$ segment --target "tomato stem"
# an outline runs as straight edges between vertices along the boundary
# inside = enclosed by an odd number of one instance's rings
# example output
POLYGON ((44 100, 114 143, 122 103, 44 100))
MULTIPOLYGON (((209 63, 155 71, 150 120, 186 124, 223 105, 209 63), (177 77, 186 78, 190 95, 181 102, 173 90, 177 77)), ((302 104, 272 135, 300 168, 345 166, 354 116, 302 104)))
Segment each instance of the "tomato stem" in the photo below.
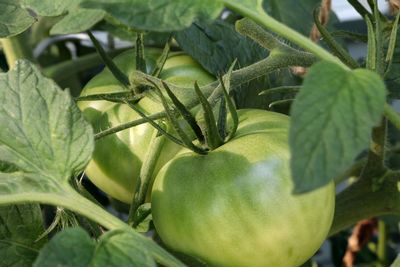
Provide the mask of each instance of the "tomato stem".
POLYGON ((151 142, 141 167, 139 176, 139 180, 136 186, 135 192, 129 212, 128 223, 130 225, 134 225, 138 219, 136 213, 140 205, 142 205, 145 201, 147 193, 149 189, 157 162, 163 148, 165 142, 165 138, 163 135, 159 136, 159 131, 154 131, 151 142))
POLYGON ((384 109, 384 113, 387 119, 398 129, 400 129, 400 114, 392 107, 388 104, 385 104, 384 109))
POLYGON ((387 238, 386 225, 385 223, 381 218, 378 222, 378 232, 379 234, 378 239, 377 250, 378 266, 380 267, 387 266, 387 238))
POLYGON ((318 45, 314 43, 309 39, 301 34, 282 23, 276 20, 267 14, 266 14, 261 5, 258 9, 245 7, 246 6, 235 1, 234 2, 225 0, 224 1, 225 6, 242 15, 251 19, 263 27, 283 37, 306 50, 312 53, 321 59, 333 62, 343 68, 348 69, 348 67, 337 58, 324 49, 318 45))
POLYGON ((348 52, 336 41, 328 30, 322 24, 319 17, 319 10, 318 8, 314 10, 313 15, 315 24, 318 30, 321 34, 322 38, 324 41, 330 48, 335 55, 339 58, 348 66, 353 69, 358 68, 359 68, 359 65, 356 60, 354 60, 348 52))
POLYGON ((0 40, 2 48, 6 57, 7 63, 10 69, 14 67, 16 61, 20 59, 26 59, 35 62, 31 47, 28 45, 29 43, 27 39, 27 33, 23 33, 12 37, 1 39, 0 40))
POLYGON ((359 221, 364 219, 389 214, 395 214, 400 215, 400 195, 399 191, 400 177, 400 172, 389 172, 389 174, 385 174, 386 177, 380 187, 373 191, 374 183, 371 179, 359 179, 345 190, 337 195, 336 200, 334 220, 329 235, 333 235, 359 221))
POLYGON ((129 88, 130 84, 128 77, 123 73, 108 55, 93 34, 89 31, 87 31, 87 33, 96 49, 99 55, 103 61, 104 63, 114 76, 122 85, 128 88, 129 88))

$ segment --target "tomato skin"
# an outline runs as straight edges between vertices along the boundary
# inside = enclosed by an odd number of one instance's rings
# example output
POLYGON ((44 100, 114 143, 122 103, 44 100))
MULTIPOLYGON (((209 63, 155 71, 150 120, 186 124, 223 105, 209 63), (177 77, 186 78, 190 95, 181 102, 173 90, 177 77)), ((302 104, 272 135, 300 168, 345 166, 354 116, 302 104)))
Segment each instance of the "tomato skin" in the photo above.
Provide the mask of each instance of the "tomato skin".
MULTIPOLYGON (((93 157, 86 169, 86 174, 93 183, 109 195, 125 203, 131 203, 141 166, 146 154, 154 129, 150 124, 143 124, 97 140, 93 157)), ((83 112, 84 116, 92 125, 96 133, 109 128, 142 118, 126 105, 103 101, 84 101, 77 104, 83 112)), ((194 81, 198 80, 202 85, 214 81, 214 78, 189 56, 181 53, 173 53, 166 62, 160 78, 172 83, 185 87, 193 86, 194 81)), ((105 69, 91 80, 82 91, 81 96, 104 93, 120 92, 126 90, 113 76, 109 70, 105 69)), ((117 66, 128 76, 136 70, 134 61, 135 57, 134 51, 130 50, 123 53, 114 59, 117 66)), ((166 141, 155 169, 155 173, 182 148, 172 142, 166 141)), ((146 97, 140 100, 137 106, 148 115, 163 110, 162 104, 146 97)), ((146 58, 149 70, 153 69, 161 50, 147 50, 146 58)))
POLYGON ((289 118, 283 115, 259 110, 240 110, 239 114, 241 122, 237 133, 231 141, 205 155, 198 155, 185 149, 163 167, 158 174, 154 183, 152 194, 152 213, 155 226, 162 240, 173 249, 200 258, 213 266, 270 267, 297 267, 313 255, 327 236, 333 218, 335 193, 333 183, 309 193, 301 195, 292 195, 293 184, 290 177, 288 138, 289 118))

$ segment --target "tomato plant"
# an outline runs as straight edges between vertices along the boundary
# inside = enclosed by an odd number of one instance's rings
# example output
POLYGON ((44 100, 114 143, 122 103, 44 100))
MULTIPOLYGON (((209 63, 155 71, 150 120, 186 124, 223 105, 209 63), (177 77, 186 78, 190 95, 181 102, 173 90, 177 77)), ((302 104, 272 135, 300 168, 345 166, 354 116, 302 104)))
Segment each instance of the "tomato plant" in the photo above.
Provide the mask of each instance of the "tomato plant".
POLYGON ((333 183, 312 192, 302 195, 292 195, 293 185, 290 177, 289 164, 289 148, 287 143, 289 120, 285 115, 259 110, 239 110, 239 127, 233 139, 205 155, 199 155, 191 151, 183 150, 162 168, 156 178, 152 194, 152 207, 154 223, 162 240, 173 249, 198 257, 214 266, 269 266, 284 267, 299 266, 316 252, 328 233, 333 216, 335 195, 333 183))
POLYGON ((358 23, 346 23, 329 0, 206 0, 202 1, 132 0, 105 1, 91 0, 0 0, 0 266, 97 266, 199 266, 204 262, 210 266, 331 266, 397 266, 400 259, 395 260, 399 250, 400 182, 399 143, 400 116, 398 110, 400 72, 399 1, 347 0, 349 8, 359 15, 358 23), (129 211, 122 209, 115 213, 116 199, 127 204, 129 211), (99 189, 111 196, 108 200, 99 189))
MULTIPOLYGON (((85 172, 93 183, 109 195, 123 202, 131 204, 142 163, 146 155, 154 130, 150 124, 143 124, 101 139, 97 141, 93 155, 93 159, 89 164, 85 172)), ((86 101, 78 104, 88 120, 95 128, 95 132, 142 118, 141 116, 126 105, 102 101, 86 101)), ((177 85, 190 86, 197 80, 201 85, 211 82, 215 79, 187 55, 180 53, 173 53, 165 62, 160 77, 165 80, 177 85)), ((109 70, 105 69, 91 80, 82 91, 82 96, 104 93, 120 92, 126 90, 116 79, 109 70)), ((135 55, 132 50, 123 53, 115 58, 116 65, 120 67, 122 71, 128 75, 137 69, 134 61, 135 55)), ((156 173, 181 147, 171 142, 166 142, 154 171, 156 173)), ((149 98, 143 98, 136 105, 147 114, 160 112, 163 108, 161 103, 149 98)), ((160 50, 150 50, 147 55, 149 69, 154 68, 157 57, 161 55, 160 50)))

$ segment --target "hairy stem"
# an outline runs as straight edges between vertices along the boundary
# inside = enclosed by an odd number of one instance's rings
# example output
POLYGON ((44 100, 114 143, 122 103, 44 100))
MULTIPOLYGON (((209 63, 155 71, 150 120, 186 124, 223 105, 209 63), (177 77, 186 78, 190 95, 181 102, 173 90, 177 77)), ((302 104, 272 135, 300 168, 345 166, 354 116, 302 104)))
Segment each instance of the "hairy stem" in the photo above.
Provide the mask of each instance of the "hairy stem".
POLYGON ((136 220, 136 213, 140 205, 144 203, 149 189, 156 165, 164 145, 165 140, 165 136, 158 136, 158 131, 155 130, 153 134, 151 142, 145 158, 141 168, 139 178, 139 182, 136 187, 135 192, 129 212, 128 224, 134 225, 136 220))
POLYGON ((372 138, 369 151, 368 153, 367 162, 361 174, 360 179, 370 179, 380 182, 376 180, 383 176, 386 170, 385 163, 385 149, 387 130, 387 119, 383 118, 380 125, 373 128, 372 133, 372 138))
POLYGON ((337 58, 321 47, 314 43, 308 38, 294 30, 284 24, 277 21, 263 11, 261 7, 257 10, 253 8, 251 9, 243 6, 243 5, 236 2, 224 1, 225 6, 237 12, 242 15, 251 19, 263 27, 283 37, 307 51, 312 53, 319 58, 325 60, 333 62, 337 64, 345 69, 349 68, 337 58))
MULTIPOLYGON (((316 58, 311 54, 302 52, 291 54, 280 51, 281 52, 274 53, 265 59, 243 68, 232 72, 231 77, 231 87, 234 87, 242 85, 276 70, 286 68, 290 66, 299 66, 308 67, 316 62, 316 58)), ((192 89, 185 88, 185 89, 169 84, 168 85, 172 91, 180 99, 192 99, 189 101, 184 103, 186 107, 190 109, 199 104, 199 103, 192 89), (181 97, 181 94, 193 94, 188 96, 188 95, 181 97)), ((143 118, 123 124, 117 126, 103 131, 95 135, 96 140, 111 134, 148 122, 149 121, 143 118)), ((150 86, 154 86, 154 83, 162 89, 162 81, 155 77, 136 71, 130 78, 133 83, 144 84, 150 86)), ((223 94, 222 87, 217 87, 218 83, 214 82, 201 88, 201 89, 205 96, 209 96, 209 100, 210 104, 214 105, 223 94)), ((167 117, 165 112, 160 112, 148 116, 149 119, 155 120, 167 117)))
POLYGON ((340 231, 349 227, 355 223, 363 219, 389 214, 400 214, 400 195, 399 191, 400 177, 399 173, 392 173, 383 182, 379 189, 375 191, 372 190, 373 186, 373 181, 369 179, 360 179, 344 191, 337 195, 334 220, 330 231, 330 235, 336 234, 340 231))
POLYGON ((34 58, 32 52, 32 50, 27 39, 27 33, 23 33, 16 36, 11 37, 2 39, 0 39, 1 44, 3 48, 4 53, 6 57, 7 63, 10 69, 14 67, 16 61, 20 59, 27 59, 33 62, 34 62, 34 58))
POLYGON ((388 104, 385 104, 384 109, 384 114, 387 119, 398 129, 400 129, 400 114, 392 107, 388 104))
MULTIPOLYGON (((51 66, 43 69, 43 73, 48 77, 54 79, 55 81, 59 81, 67 79, 71 76, 88 69, 97 66, 103 62, 100 56, 96 52, 91 54, 85 55, 74 60, 65 61, 51 66)), ((112 51, 107 54, 112 57, 127 49, 118 49, 112 51)))

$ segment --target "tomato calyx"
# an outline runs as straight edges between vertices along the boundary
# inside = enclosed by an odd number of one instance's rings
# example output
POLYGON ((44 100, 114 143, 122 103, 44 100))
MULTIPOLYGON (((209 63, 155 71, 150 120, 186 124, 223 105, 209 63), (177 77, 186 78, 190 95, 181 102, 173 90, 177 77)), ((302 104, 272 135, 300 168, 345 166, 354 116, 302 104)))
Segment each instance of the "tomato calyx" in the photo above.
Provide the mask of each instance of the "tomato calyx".
MULTIPOLYGON (((233 63, 224 79, 220 78, 219 85, 224 93, 219 102, 218 118, 216 119, 214 115, 214 105, 210 104, 195 81, 194 88, 203 112, 202 121, 200 124, 179 99, 174 95, 167 84, 163 80, 160 86, 147 78, 147 81, 155 88, 156 96, 163 106, 169 121, 178 138, 165 130, 155 121, 151 119, 135 105, 139 100, 145 96, 145 91, 149 91, 149 85, 145 85, 141 84, 137 85, 131 84, 130 78, 125 75, 115 64, 92 34, 88 32, 90 38, 107 68, 111 71, 112 75, 128 90, 123 92, 119 92, 108 94, 91 95, 89 99, 77 99, 80 100, 108 100, 114 102, 126 104, 160 132, 172 141, 193 151, 199 154, 207 154, 207 152, 213 150, 227 142, 232 138, 237 128, 238 121, 235 107, 228 93, 230 85, 230 77, 236 62, 233 63), (189 126, 196 137, 197 142, 193 142, 193 138, 183 130, 178 117, 182 117, 189 126), (228 110, 233 120, 233 126, 228 133, 226 128, 228 112, 228 110), (166 98, 163 92, 167 93, 169 99, 166 98)), ((144 72, 146 71, 146 65, 144 58, 143 36, 139 36, 136 43, 136 54, 137 70, 144 72)), ((152 76, 158 77, 160 74, 169 53, 169 42, 167 42, 162 54, 157 61, 157 67, 151 72, 152 76)))
MULTIPOLYGON (((147 81, 153 85, 162 104, 165 110, 167 117, 173 128, 179 137, 179 139, 169 133, 163 131, 159 131, 176 143, 189 149, 198 154, 204 154, 217 148, 224 144, 233 138, 238 126, 238 117, 235 106, 229 95, 228 91, 230 87, 230 78, 235 62, 234 62, 228 72, 224 79, 219 76, 219 84, 223 92, 223 97, 220 98, 218 114, 217 120, 214 114, 214 108, 208 101, 202 92, 197 82, 194 83, 194 89, 196 93, 202 109, 202 121, 197 120, 181 101, 177 98, 166 83, 162 81, 162 87, 169 97, 170 101, 167 100, 158 84, 148 79, 147 81), (190 128, 196 137, 196 142, 187 134, 180 124, 179 117, 182 117, 186 123, 190 128), (228 133, 227 126, 227 122, 228 110, 233 122, 231 128, 228 133), (170 103, 172 101, 172 107, 170 103)), ((155 121, 150 123, 157 128, 155 121)))

